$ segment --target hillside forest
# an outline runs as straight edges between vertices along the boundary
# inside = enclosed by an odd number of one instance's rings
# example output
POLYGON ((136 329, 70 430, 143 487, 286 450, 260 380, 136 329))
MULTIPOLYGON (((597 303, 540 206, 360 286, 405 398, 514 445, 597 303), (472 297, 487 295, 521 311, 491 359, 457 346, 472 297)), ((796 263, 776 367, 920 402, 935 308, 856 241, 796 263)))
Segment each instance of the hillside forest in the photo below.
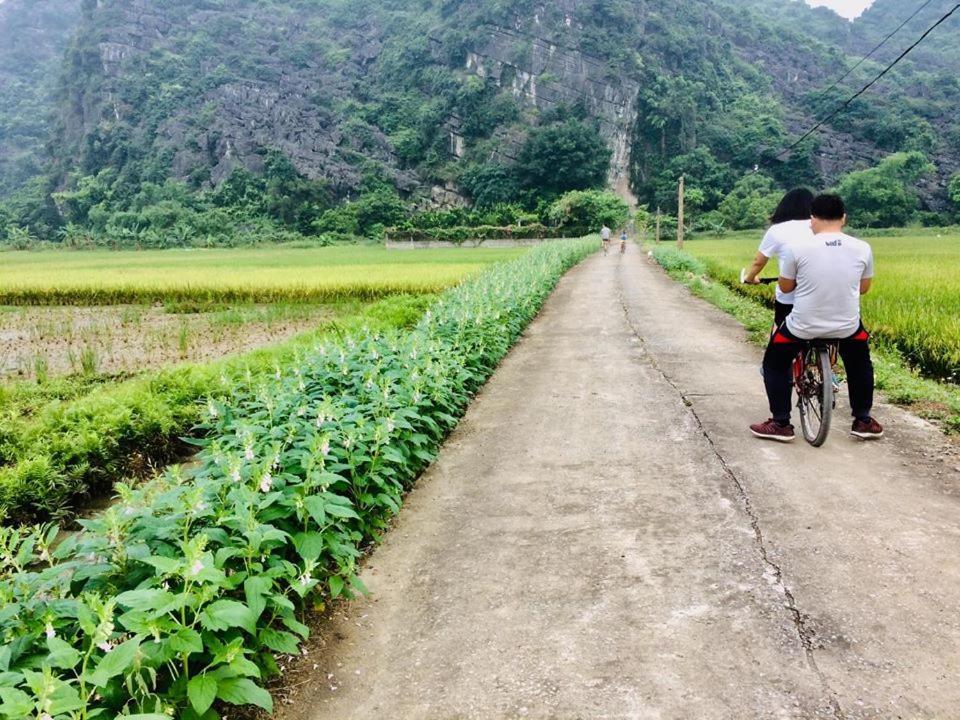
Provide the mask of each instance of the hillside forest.
POLYGON ((0 4, 0 244, 127 247, 223 246, 267 241, 330 244, 397 233, 457 240, 480 233, 575 234, 603 222, 622 223, 630 204, 645 212, 675 213, 677 178, 685 176, 691 233, 761 227, 780 193, 795 185, 838 189, 848 198, 858 227, 951 224, 960 219, 960 74, 959 17, 954 17, 846 111, 787 154, 783 149, 897 56, 951 5, 936 0, 835 88, 830 85, 911 13, 898 0, 879 0, 856 22, 795 0, 235 0, 6 0, 0 4))

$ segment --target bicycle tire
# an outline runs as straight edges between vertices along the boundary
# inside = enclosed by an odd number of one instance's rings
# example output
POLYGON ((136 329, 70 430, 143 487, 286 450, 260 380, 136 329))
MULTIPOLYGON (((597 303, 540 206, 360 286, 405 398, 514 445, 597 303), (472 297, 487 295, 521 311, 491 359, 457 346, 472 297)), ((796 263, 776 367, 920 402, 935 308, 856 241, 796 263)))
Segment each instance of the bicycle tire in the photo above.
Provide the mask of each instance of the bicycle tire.
POLYGON ((832 380, 832 367, 829 350, 825 348, 812 348, 805 353, 805 373, 811 370, 816 374, 811 388, 798 388, 798 405, 800 413, 801 427, 805 440, 814 447, 820 447, 825 443, 830 431, 834 401, 834 394, 832 380), (817 427, 813 425, 814 413, 819 421, 817 427), (815 353, 816 358, 810 357, 815 353))

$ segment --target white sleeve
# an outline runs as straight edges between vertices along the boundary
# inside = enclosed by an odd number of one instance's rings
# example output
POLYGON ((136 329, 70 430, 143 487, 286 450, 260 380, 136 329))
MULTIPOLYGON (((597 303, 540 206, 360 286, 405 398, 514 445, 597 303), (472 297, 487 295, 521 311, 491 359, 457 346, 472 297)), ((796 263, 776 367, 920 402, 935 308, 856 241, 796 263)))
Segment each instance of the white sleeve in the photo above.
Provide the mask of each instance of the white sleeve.
POLYGON ((865 267, 863 272, 862 279, 872 279, 874 276, 874 259, 871 247, 868 244, 866 256, 865 267))
POLYGON ((793 251, 789 247, 785 247, 780 257, 780 265, 779 276, 789 279, 795 280, 797 276, 797 260, 793 251))
POLYGON ((777 237, 776 231, 771 227, 765 234, 759 247, 759 252, 769 259, 780 255, 780 243, 777 237))

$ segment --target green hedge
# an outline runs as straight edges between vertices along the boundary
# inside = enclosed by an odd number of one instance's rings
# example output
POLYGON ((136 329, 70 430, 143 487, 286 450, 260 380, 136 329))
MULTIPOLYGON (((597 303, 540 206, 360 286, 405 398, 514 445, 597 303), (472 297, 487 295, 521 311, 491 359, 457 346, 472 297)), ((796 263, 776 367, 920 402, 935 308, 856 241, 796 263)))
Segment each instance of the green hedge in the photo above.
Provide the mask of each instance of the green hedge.
POLYGON ((537 312, 563 272, 597 247, 594 241, 565 241, 541 246, 515 261, 499 265, 444 295, 412 331, 360 334, 324 344, 248 391, 208 402, 206 430, 211 438, 189 478, 176 469, 140 489, 121 488, 118 504, 85 525, 84 533, 51 550, 52 533, 0 532, 0 631, 6 644, 0 651, 0 717, 103 718, 135 716, 143 720, 215 720, 224 704, 272 707, 271 697, 263 688, 263 677, 276 672, 278 654, 296 654, 308 632, 301 615, 319 599, 364 591, 355 573, 362 547, 385 529, 389 517, 398 511, 403 493, 432 459, 473 396, 537 312))

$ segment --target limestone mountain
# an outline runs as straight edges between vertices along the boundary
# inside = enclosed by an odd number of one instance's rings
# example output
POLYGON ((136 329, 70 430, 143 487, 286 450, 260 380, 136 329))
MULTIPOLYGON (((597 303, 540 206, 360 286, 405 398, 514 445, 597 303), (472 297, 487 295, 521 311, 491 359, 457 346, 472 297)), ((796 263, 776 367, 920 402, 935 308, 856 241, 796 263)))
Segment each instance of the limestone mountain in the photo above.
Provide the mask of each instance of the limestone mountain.
MULTIPOLYGON (((891 151, 922 150, 937 166, 922 195, 928 210, 945 208, 947 179, 960 168, 955 52, 919 54, 799 149, 785 156, 779 151, 854 88, 860 73, 829 93, 820 93, 883 31, 906 15, 896 0, 881 0, 855 24, 793 0, 330 0, 5 0, 0 11, 0 193, 9 194, 31 175, 38 176, 13 202, 41 232, 66 222, 91 223, 91 213, 140 210, 170 178, 184 183, 191 192, 211 192, 236 178, 285 176, 284 195, 295 185, 315 210, 304 223, 314 223, 324 208, 387 186, 421 207, 470 203, 502 180, 501 197, 511 197, 510 170, 534 128, 568 122, 595 128, 611 150, 609 181, 641 202, 670 209, 676 176, 685 173, 702 210, 711 210, 745 177, 758 171, 776 185, 832 183, 844 172, 872 165, 891 151)), ((955 23, 940 29, 939 46, 949 49, 955 23)), ((535 206, 537 193, 526 193, 522 201, 535 206)))

